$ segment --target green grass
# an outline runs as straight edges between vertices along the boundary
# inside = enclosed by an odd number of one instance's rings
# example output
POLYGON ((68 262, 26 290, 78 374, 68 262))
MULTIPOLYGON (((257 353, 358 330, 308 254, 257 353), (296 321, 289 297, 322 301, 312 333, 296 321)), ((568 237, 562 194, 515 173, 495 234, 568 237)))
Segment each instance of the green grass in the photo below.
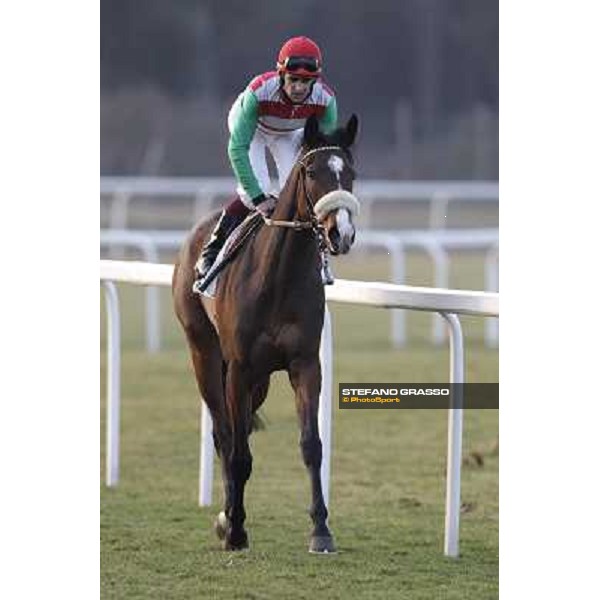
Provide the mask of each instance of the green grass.
MULTIPOLYGON (((335 556, 316 556, 307 554, 310 521, 307 510, 310 495, 308 478, 300 457, 293 397, 285 375, 275 374, 263 414, 268 428, 252 437, 254 471, 247 488, 247 524, 252 548, 247 553, 223 553, 211 527, 222 500, 218 464, 215 469, 215 506, 201 509, 197 507, 198 481, 199 402, 188 358, 165 295, 163 332, 167 350, 152 358, 143 352, 141 340, 143 296, 139 288, 121 286, 124 339, 122 361, 121 483, 115 490, 104 487, 104 444, 101 459, 101 585, 103 598, 412 598, 496 598, 498 594, 498 410, 465 411, 464 454, 482 453, 483 466, 468 461, 463 468, 460 560, 443 557, 447 412, 430 410, 334 411, 330 523, 339 551, 335 556)), ((410 346, 397 352, 389 349, 389 311, 332 305, 335 342, 335 381, 448 381, 448 350, 432 348, 429 343, 430 315, 409 313, 410 346)), ((482 346, 482 320, 465 318, 468 381, 498 381, 498 353, 482 346)), ((386 279, 386 261, 370 256, 337 262, 336 272, 339 277, 386 279)), ((460 256, 453 271, 453 287, 481 288, 482 270, 478 256, 460 256)), ((410 283, 428 284, 425 263, 414 257, 409 264, 410 283)), ((104 432, 104 399, 101 404, 101 424, 104 432)))

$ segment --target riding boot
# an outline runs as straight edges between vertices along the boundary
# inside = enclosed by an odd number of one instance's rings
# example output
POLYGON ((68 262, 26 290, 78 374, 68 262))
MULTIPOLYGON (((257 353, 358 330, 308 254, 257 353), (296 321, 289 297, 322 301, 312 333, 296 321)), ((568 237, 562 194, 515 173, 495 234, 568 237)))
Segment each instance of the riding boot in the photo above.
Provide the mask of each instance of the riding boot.
POLYGON ((236 215, 232 215, 223 210, 208 241, 203 248, 196 266, 196 277, 192 289, 194 293, 201 293, 205 290, 202 284, 202 280, 209 272, 216 258, 228 237, 235 228, 243 219, 236 215))

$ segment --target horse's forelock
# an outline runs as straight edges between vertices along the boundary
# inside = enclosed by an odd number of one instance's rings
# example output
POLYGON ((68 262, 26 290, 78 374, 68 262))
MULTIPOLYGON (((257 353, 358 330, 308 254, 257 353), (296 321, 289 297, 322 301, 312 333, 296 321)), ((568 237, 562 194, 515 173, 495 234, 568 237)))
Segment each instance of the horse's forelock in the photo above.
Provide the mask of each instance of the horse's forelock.
POLYGON ((307 144, 303 145, 302 150, 303 155, 308 152, 325 146, 339 146, 347 156, 351 164, 353 164, 353 156, 349 148, 346 144, 345 131, 345 127, 341 127, 328 134, 319 132, 314 144, 307 144))
POLYGON ((327 141, 334 145, 339 145, 345 149, 347 149, 346 144, 346 139, 345 135, 346 131, 344 127, 340 127, 333 131, 328 137, 331 138, 327 141))
POLYGON ((329 134, 319 132, 319 136, 315 144, 304 144, 300 154, 303 156, 312 150, 316 150, 325 146, 338 146, 342 149, 349 160, 350 164, 354 164, 354 158, 350 149, 345 143, 344 128, 340 126, 340 128, 329 134))

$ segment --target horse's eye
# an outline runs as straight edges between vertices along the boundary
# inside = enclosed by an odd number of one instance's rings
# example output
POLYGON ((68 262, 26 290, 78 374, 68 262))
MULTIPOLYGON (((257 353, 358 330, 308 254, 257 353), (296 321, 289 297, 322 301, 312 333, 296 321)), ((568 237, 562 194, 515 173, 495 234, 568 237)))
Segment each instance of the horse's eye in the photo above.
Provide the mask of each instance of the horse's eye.
POLYGON ((311 179, 315 179, 316 175, 316 174, 315 170, 311 169, 306 171, 307 176, 311 179))

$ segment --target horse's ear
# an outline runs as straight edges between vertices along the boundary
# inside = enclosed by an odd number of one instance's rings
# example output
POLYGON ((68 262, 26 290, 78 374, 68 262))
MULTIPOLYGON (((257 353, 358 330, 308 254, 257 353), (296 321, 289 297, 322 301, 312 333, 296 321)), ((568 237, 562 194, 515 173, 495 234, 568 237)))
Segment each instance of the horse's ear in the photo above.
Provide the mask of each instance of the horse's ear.
POLYGON ((309 146, 313 146, 317 141, 319 133, 319 125, 317 117, 315 115, 311 115, 307 120, 304 129, 304 145, 309 146))
POLYGON ((354 143, 356 136, 358 128, 358 118, 356 114, 352 114, 346 126, 344 137, 344 143, 346 147, 350 147, 354 143))

